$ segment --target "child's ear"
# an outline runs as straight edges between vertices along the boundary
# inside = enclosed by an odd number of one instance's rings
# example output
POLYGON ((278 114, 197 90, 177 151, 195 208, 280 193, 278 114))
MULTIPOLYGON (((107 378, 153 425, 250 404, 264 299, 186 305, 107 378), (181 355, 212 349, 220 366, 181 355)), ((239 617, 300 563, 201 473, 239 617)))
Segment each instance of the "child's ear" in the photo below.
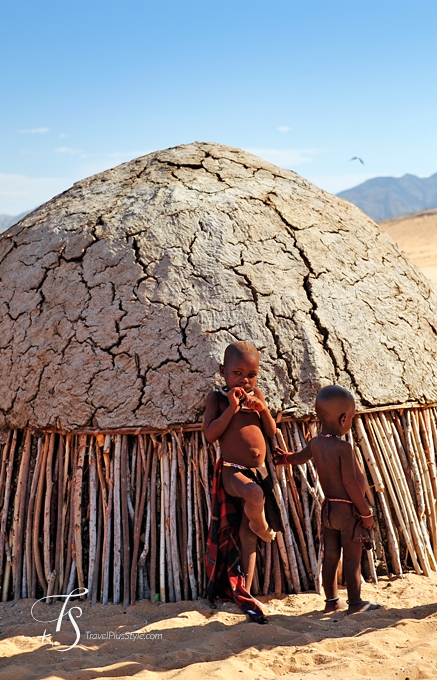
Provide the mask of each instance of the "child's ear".
POLYGON ((344 413, 340 415, 339 421, 341 426, 343 427, 345 424, 347 416, 348 415, 344 413))
POLYGON ((223 364, 220 364, 219 367, 219 372, 222 377, 224 377, 224 368, 225 368, 223 364))

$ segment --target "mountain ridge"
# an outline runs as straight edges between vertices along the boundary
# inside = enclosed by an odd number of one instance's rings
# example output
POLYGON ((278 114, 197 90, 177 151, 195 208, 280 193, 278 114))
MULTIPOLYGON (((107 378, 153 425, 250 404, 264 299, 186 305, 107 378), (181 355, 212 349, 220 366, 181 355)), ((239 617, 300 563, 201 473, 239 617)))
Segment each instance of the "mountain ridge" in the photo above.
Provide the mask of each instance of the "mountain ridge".
POLYGON ((437 206, 437 172, 427 178, 421 178, 415 175, 407 174, 399 178, 393 177, 377 177, 367 180, 361 184, 337 194, 338 197, 346 199, 357 206, 377 222, 412 213, 437 206))
POLYGON ((16 216, 12 216, 7 214, 0 214, 0 233, 5 231, 32 211, 28 210, 16 216))

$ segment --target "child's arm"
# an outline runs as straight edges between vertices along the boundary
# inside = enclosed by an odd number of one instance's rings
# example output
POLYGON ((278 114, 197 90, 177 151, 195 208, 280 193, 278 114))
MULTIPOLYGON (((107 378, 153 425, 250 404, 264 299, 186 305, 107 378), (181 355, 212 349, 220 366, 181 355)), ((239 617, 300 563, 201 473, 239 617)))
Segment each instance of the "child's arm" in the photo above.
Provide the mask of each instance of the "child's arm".
POLYGON ((240 409, 239 401, 245 392, 240 388, 234 388, 227 393, 229 404, 221 416, 216 392, 210 392, 206 399, 205 410, 203 424, 206 440, 210 443, 215 442, 224 432, 227 428, 234 414, 240 409))
POLYGON ((275 435, 277 427, 276 428, 276 423, 272 417, 263 395, 259 388, 254 387, 254 397, 247 396, 244 402, 244 406, 259 412, 263 431, 266 436, 271 438, 275 435))
POLYGON ((301 465, 307 462, 312 458, 311 440, 305 448, 298 452, 292 453, 288 453, 277 447, 273 450, 273 457, 275 465, 285 464, 296 465, 301 465))
POLYGON ((340 457, 341 473, 342 480, 344 487, 357 509, 361 516, 363 526, 368 529, 372 528, 374 523, 371 510, 368 505, 365 499, 362 486, 357 478, 358 467, 356 463, 355 455, 350 444, 344 443, 340 457))

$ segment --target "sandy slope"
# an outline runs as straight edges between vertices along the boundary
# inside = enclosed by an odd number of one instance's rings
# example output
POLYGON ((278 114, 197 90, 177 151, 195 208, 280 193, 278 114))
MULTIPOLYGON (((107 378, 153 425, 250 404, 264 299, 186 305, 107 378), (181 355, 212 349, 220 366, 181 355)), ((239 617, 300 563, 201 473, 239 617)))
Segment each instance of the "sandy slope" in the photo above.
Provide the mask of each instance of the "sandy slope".
POLYGON ((431 281, 435 290, 437 290, 437 208, 434 214, 425 214, 400 218, 382 222, 380 226, 392 236, 411 260, 416 264, 431 281))
MULTIPOLYGON (((385 609, 351 617, 341 614, 324 615, 322 598, 313 593, 267 599, 270 623, 266 626, 249 623, 229 602, 212 611, 206 602, 152 605, 146 600, 123 612, 120 606, 82 605, 83 613, 78 621, 81 631, 80 645, 69 651, 63 650, 74 641, 75 634, 67 619, 53 646, 50 641, 41 642, 41 634, 52 625, 33 622, 30 615, 31 600, 22 600, 14 607, 4 603, 0 607, 2 639, 0 643, 0 677, 6 680, 52 680, 65 679, 90 680, 96 678, 177 679, 184 680, 202 678, 254 680, 329 678, 349 680, 394 679, 411 680, 437 677, 437 575, 430 579, 411 574, 402 580, 382 578, 378 587, 366 584, 363 591, 367 597, 376 598, 385 605, 385 609), (95 641, 87 638, 87 631, 100 634, 109 631, 162 633, 163 639, 95 641)), ((39 618, 55 618, 58 607, 42 607, 39 618)))

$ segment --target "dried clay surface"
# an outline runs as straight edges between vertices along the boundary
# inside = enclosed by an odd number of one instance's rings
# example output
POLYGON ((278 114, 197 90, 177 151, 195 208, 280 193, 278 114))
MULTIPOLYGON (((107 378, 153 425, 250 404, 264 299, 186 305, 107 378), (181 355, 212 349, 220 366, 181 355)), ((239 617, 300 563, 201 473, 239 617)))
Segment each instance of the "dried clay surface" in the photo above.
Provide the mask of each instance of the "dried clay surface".
POLYGON ((262 359, 260 384, 273 411, 294 407, 296 416, 310 412, 318 387, 334 381, 352 390, 360 407, 437 399, 437 299, 423 275, 407 260, 392 239, 356 207, 317 188, 292 171, 281 169, 243 151, 211 143, 195 143, 147 155, 80 182, 29 215, 3 235, 0 240, 1 320, 0 351, 0 427, 120 428, 126 426, 166 427, 200 419, 206 394, 217 379, 217 368, 227 342, 247 338, 260 349, 262 359))

